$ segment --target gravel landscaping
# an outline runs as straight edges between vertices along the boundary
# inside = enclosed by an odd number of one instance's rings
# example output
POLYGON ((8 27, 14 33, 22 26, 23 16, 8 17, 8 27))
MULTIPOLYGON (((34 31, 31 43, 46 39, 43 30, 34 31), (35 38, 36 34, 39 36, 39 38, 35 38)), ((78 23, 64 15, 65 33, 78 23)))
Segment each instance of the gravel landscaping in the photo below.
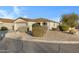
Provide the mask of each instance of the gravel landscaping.
POLYGON ((55 40, 60 41, 79 41, 79 33, 75 34, 63 33, 65 32, 57 31, 48 31, 44 37, 46 40, 53 40, 57 41, 55 40))

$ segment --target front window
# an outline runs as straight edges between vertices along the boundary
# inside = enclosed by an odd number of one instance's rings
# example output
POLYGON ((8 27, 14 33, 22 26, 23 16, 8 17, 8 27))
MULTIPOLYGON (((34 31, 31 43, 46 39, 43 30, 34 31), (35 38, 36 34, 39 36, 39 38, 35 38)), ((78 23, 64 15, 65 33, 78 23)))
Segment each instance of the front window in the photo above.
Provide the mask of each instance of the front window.
POLYGON ((39 24, 40 26, 40 23, 36 23, 39 24))
POLYGON ((48 25, 46 24, 48 23, 43 23, 44 26, 48 25))

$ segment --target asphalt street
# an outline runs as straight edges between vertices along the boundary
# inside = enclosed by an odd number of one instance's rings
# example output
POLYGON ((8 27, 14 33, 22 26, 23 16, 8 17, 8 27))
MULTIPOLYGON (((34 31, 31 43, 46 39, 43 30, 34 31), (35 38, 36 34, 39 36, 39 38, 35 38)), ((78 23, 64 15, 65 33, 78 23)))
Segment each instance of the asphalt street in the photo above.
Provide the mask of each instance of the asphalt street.
POLYGON ((21 38, 20 37, 15 39, 7 38, 6 38, 1 41, 0 42, 0 52, 3 53, 79 53, 79 44, 78 43, 76 44, 71 44, 57 43, 53 43, 39 42, 29 41, 25 40, 27 41, 21 40, 20 41, 21 38))

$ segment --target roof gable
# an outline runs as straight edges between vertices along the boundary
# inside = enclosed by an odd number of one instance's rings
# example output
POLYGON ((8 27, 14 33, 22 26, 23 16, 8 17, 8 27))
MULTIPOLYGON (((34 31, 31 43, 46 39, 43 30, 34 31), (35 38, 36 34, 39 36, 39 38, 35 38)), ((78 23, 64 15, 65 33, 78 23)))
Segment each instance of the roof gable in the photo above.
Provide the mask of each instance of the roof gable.
POLYGON ((20 23, 24 23, 28 22, 22 19, 18 19, 13 22, 20 23))

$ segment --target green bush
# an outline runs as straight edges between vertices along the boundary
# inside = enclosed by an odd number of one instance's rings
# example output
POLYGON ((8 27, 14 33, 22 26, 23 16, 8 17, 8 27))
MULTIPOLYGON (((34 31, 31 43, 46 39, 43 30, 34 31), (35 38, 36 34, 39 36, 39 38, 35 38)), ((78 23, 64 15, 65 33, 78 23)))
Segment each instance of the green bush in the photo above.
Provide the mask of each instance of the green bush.
POLYGON ((41 26, 36 26, 38 27, 33 27, 32 30, 32 35, 36 37, 41 37, 46 33, 47 29, 47 27, 41 26))
POLYGON ((67 31, 69 28, 69 26, 65 25, 64 26, 63 24, 59 26, 60 31, 67 31))
POLYGON ((27 32, 27 27, 20 27, 19 26, 18 31, 23 32, 27 32))
POLYGON ((1 27, 0 31, 4 31, 9 29, 6 27, 1 27))

